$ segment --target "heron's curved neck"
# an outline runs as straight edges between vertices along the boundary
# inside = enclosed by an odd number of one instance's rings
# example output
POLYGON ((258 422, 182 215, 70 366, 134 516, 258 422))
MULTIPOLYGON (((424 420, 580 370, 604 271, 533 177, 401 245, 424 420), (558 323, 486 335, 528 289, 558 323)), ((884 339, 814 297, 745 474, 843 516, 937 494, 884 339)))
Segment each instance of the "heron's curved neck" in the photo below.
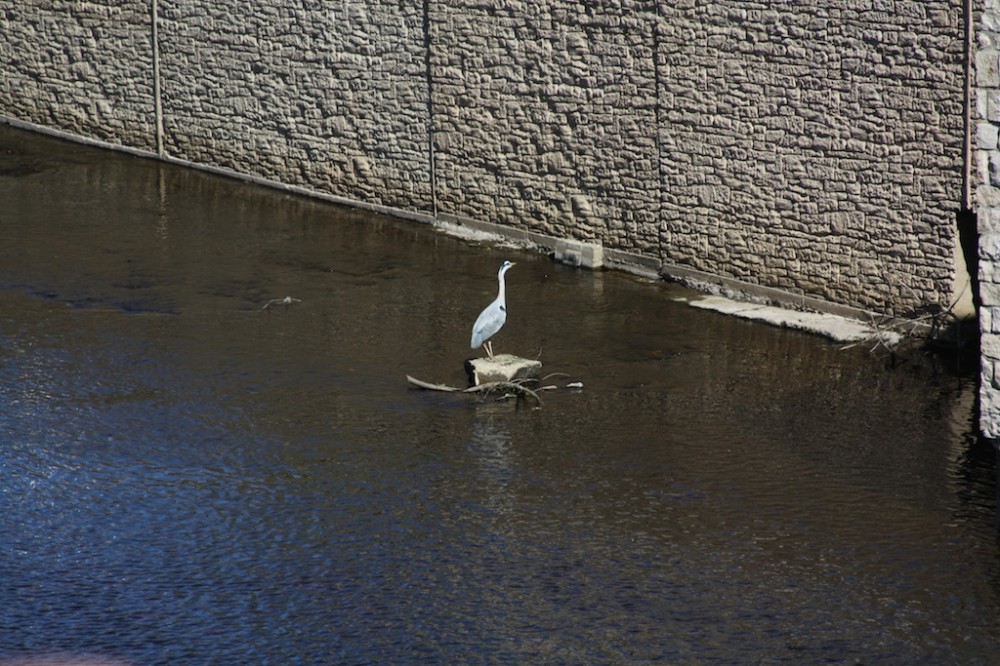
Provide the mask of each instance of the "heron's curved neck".
POLYGON ((503 271, 498 274, 498 291, 497 300, 502 303, 505 303, 505 276, 503 271))

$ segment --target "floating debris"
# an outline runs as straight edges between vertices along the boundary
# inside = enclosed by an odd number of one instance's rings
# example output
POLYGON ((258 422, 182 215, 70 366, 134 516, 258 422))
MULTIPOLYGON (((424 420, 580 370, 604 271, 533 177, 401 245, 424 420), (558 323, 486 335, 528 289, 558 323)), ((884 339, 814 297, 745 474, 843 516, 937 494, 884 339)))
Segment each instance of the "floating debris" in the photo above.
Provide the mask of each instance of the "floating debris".
POLYGON ((268 300, 261 309, 263 311, 269 310, 272 306, 279 305, 284 305, 286 308, 294 304, 302 303, 301 299, 294 298, 289 296, 285 296, 287 297, 268 300))

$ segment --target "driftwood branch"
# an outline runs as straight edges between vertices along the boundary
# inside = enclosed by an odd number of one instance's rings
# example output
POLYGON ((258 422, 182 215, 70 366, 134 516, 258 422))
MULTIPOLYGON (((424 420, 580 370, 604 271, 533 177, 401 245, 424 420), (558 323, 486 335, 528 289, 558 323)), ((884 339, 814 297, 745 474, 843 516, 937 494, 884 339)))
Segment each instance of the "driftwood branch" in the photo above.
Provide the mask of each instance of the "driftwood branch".
POLYGON ((423 381, 408 375, 406 377, 408 382, 413 385, 426 390, 431 390, 449 392, 457 392, 462 390, 460 389, 440 384, 435 384, 423 381))
POLYGON ((457 392, 470 394, 475 393, 490 393, 502 390, 510 391, 519 396, 528 396, 535 400, 538 405, 542 406, 542 401, 537 392, 525 386, 522 381, 507 381, 486 383, 463 389, 446 385, 426 382, 407 375, 407 380, 410 384, 426 390, 432 390, 446 392, 457 392))

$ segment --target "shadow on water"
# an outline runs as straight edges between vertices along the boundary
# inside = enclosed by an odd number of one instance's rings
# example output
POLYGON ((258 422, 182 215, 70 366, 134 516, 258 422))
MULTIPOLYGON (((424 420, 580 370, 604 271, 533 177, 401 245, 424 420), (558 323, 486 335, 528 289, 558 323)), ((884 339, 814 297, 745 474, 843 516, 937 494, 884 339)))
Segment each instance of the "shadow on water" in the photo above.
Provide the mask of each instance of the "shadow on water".
POLYGON ((0 504, 0 659, 39 663, 96 654, 128 663, 671 663, 730 662, 992 663, 1000 645, 1000 603, 994 450, 974 437, 974 377, 918 361, 889 369, 863 348, 844 350, 813 337, 727 318, 683 305, 687 290, 619 275, 571 270, 530 253, 489 245, 475 248, 417 225, 0 127, 0 504), (508 277, 510 320, 494 344, 582 380, 583 391, 546 393, 544 409, 410 389, 404 375, 460 385, 472 320, 494 294, 496 268, 505 257, 519 261, 508 277))

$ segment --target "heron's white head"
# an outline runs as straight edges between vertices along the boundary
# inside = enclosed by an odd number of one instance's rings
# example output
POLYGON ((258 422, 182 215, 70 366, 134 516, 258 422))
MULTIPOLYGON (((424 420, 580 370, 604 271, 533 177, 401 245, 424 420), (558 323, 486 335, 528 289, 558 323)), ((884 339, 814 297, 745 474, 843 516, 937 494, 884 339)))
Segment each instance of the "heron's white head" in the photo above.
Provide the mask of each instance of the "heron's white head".
POLYGON ((504 261, 499 270, 498 273, 499 276, 503 276, 509 269, 516 265, 516 262, 504 261))

